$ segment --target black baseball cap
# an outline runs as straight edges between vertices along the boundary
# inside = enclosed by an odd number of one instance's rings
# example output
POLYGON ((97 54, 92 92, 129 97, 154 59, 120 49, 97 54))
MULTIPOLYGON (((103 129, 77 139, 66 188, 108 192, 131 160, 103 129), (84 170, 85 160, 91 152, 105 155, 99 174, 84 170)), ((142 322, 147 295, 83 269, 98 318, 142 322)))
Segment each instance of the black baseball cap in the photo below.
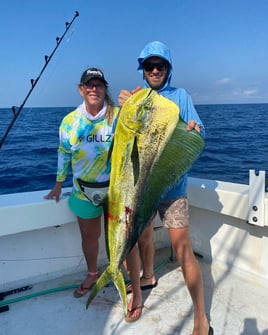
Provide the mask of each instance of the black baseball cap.
POLYGON ((100 69, 94 68, 89 68, 83 72, 82 77, 81 75, 80 83, 84 84, 88 82, 88 81, 92 79, 97 78, 101 80, 102 80, 106 87, 107 85, 108 87, 108 82, 106 81, 103 73, 100 69))

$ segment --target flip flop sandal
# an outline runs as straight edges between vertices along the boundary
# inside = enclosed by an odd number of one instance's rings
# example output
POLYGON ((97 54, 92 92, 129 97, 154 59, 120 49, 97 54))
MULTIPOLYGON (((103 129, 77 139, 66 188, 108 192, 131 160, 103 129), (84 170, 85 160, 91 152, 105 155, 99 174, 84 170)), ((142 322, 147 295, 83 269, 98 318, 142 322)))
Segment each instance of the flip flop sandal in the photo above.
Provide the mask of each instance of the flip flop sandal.
MULTIPOLYGON (((96 281, 93 282, 89 287, 85 287, 82 282, 82 284, 80 284, 80 286, 73 292, 73 296, 76 298, 79 298, 87 294, 88 292, 95 284, 97 280, 96 278, 96 281)), ((98 272, 88 272, 87 275, 90 276, 97 276, 98 274, 98 272)))
POLYGON ((89 287, 84 287, 82 283, 73 293, 73 295, 75 298, 79 298, 82 297, 88 293, 88 292, 92 287, 95 283, 94 283, 89 287))
POLYGON ((129 309, 126 318, 125 316, 125 321, 129 323, 137 321, 141 316, 142 312, 142 306, 138 306, 134 308, 130 310, 129 309), (136 311, 137 310, 139 311, 138 315, 134 316, 136 317, 131 317, 131 314, 136 311))
POLYGON ((213 335, 214 333, 214 331, 212 327, 210 326, 209 325, 209 330, 208 335, 213 335))
POLYGON ((146 290, 155 288, 158 284, 158 283, 157 279, 156 282, 152 284, 141 286, 141 290, 146 290))
MULTIPOLYGON (((146 285, 144 285, 140 287, 142 291, 143 290, 147 290, 155 288, 158 284, 158 283, 157 279, 156 282, 152 284, 146 285)), ((129 294, 132 292, 132 288, 131 283, 128 283, 126 286, 126 293, 129 294)))

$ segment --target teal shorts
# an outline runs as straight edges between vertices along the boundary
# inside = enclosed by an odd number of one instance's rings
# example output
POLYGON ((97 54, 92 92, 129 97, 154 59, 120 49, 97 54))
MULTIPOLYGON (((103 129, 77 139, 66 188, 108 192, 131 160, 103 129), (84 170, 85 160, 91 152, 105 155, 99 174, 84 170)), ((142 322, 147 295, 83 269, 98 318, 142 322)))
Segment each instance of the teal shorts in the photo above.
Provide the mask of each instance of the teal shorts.
POLYGON ((83 200, 75 196, 73 192, 71 192, 71 193, 68 200, 68 204, 73 213, 77 216, 81 218, 87 219, 91 219, 95 218, 99 216, 103 213, 103 207, 101 206, 96 207, 91 201, 87 200, 83 200))

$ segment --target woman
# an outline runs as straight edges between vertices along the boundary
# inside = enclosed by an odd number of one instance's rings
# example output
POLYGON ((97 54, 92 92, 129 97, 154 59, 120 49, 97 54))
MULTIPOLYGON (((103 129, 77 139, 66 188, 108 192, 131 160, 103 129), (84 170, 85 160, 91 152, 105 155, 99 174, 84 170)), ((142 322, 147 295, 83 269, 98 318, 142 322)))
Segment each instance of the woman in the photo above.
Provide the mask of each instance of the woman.
POLYGON ((83 103, 75 110, 64 117, 60 126, 59 133, 60 142, 58 152, 58 163, 56 183, 54 187, 45 198, 48 199, 54 197, 59 201, 62 185, 68 174, 69 169, 71 165, 73 176, 73 189, 68 201, 70 209, 76 214, 81 234, 82 242, 82 248, 87 265, 88 272, 86 278, 74 292, 74 297, 78 298, 83 296, 88 292, 98 279, 97 261, 99 246, 99 239, 101 232, 101 216, 103 212, 103 207, 98 205, 108 188, 110 168, 107 162, 107 157, 112 138, 113 128, 119 109, 115 107, 108 94, 108 84, 102 71, 96 68, 89 68, 83 72, 78 89, 80 94, 83 99, 83 103))

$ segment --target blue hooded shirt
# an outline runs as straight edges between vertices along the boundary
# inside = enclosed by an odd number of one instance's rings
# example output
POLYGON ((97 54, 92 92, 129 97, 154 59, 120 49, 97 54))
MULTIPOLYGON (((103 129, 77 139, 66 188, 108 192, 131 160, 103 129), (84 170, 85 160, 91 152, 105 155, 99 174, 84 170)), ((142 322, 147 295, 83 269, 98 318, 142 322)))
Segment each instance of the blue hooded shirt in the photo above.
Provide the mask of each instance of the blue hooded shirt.
MULTIPOLYGON (((168 72, 167 79, 164 85, 158 92, 160 94, 176 103, 180 109, 180 117, 187 123, 191 120, 195 120, 201 130, 201 135, 204 137, 205 133, 203 124, 198 115, 193 104, 192 100, 190 96, 185 89, 172 87, 170 84, 171 80, 173 67, 172 65, 171 54, 169 49, 166 45, 158 41, 154 41, 149 43, 144 47, 139 56, 138 61, 139 65, 138 67, 138 71, 143 74, 143 62, 147 59, 151 57, 159 57, 165 60, 169 63, 169 68, 168 72)), ((177 184, 165 195, 163 199, 173 199, 182 196, 186 196, 187 192, 187 173, 181 177, 181 178, 177 184)), ((150 86, 143 75, 144 81, 144 87, 150 87, 150 86)))

